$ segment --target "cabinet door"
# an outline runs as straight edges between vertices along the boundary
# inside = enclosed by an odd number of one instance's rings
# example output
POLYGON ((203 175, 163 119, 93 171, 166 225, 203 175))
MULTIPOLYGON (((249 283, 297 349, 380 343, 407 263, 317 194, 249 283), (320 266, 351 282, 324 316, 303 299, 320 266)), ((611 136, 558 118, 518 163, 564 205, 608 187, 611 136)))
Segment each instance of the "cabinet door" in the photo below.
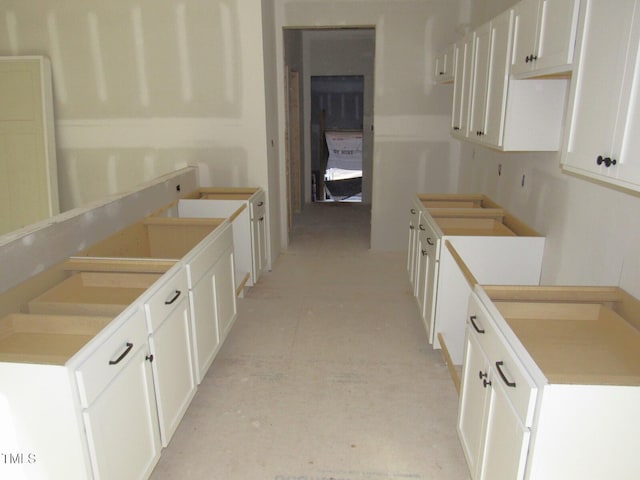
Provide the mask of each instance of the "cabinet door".
POLYGON ((420 224, 422 230, 419 231, 419 265, 417 293, 418 303, 428 339, 429 343, 433 344, 434 334, 435 304, 437 290, 438 268, 438 251, 440 240, 428 221, 421 219, 420 224))
POLYGON ((146 359, 148 352, 145 345, 130 353, 131 357, 111 383, 83 413, 95 478, 100 479, 147 479, 159 459, 161 450, 158 421, 151 366, 146 359))
POLYGON ((193 318, 193 343, 195 346, 195 369, 197 382, 200 383, 204 377, 216 354, 220 340, 216 310, 215 299, 216 295, 214 286, 215 282, 215 274, 214 267, 211 267, 193 287, 190 296, 193 318))
POLYGON ((476 478, 475 472, 478 467, 482 441, 486 422, 485 411, 488 394, 491 383, 489 366, 488 361, 473 332, 468 329, 465 339, 465 349, 462 374, 457 427, 459 437, 472 477, 476 478))
POLYGON ((475 33, 471 33, 456 45, 456 54, 455 58, 456 62, 455 71, 453 99, 452 126, 453 134, 457 136, 467 137, 469 133, 470 100, 472 84, 473 49, 475 33))
POLYGON ((533 67, 533 63, 530 58, 536 49, 536 41, 538 26, 538 16, 540 0, 523 0, 514 7, 514 39, 511 72, 517 74, 530 71, 533 67))
POLYGON ((620 0, 613 9, 610 3, 602 0, 583 0, 581 21, 584 25, 578 58, 578 71, 574 74, 571 85, 569 134, 563 158, 564 167, 572 171, 633 188, 631 184, 640 184, 638 169, 637 151, 633 153, 628 147, 637 142, 628 128, 637 125, 637 114, 632 109, 637 106, 638 76, 636 72, 640 21, 637 2, 633 0, 620 0), (597 161, 599 157, 617 160, 615 165, 597 161), (626 185, 625 176, 630 183, 626 185))
POLYGON ((230 248, 220 259, 214 267, 212 272, 213 280, 214 302, 220 337, 223 341, 226 337, 231 326, 237 315, 236 304, 236 299, 233 278, 233 252, 230 248))
POLYGON ((482 142, 495 146, 502 145, 507 94, 512 36, 512 10, 507 10, 491 21, 491 35, 489 53, 489 60, 488 79, 484 118, 485 124, 481 131, 479 138, 482 142))
POLYGON ((194 363, 191 344, 191 324, 187 295, 182 295, 180 301, 173 305, 170 313, 150 337, 150 348, 153 355, 153 367, 162 445, 167 446, 196 392, 196 382, 194 370, 194 363))
POLYGON ((564 70, 572 63, 577 29, 577 23, 579 4, 579 0, 542 0, 539 15, 539 24, 536 45, 536 50, 532 51, 533 57, 532 68, 536 71, 552 72, 553 69, 564 70))
POLYGON ((436 57, 434 76, 435 83, 447 83, 452 81, 454 77, 455 59, 455 48, 453 44, 445 49, 441 54, 436 57))
POLYGON ((250 204, 251 216, 251 236, 253 271, 253 280, 255 283, 267 264, 267 250, 266 227, 266 219, 265 196, 264 192, 261 192, 253 197, 250 204))
POLYGON ((472 85, 472 89, 470 113, 469 136, 477 139, 485 129, 486 119, 485 112, 488 84, 489 65, 491 41, 491 24, 488 23, 476 30, 473 47, 472 85))
POLYGON ((487 389, 488 395, 486 429, 484 440, 482 459, 479 465, 480 472, 476 478, 486 480, 518 480, 523 479, 528 448, 530 432, 520 421, 509 400, 500 376, 492 369, 491 376, 491 386, 487 389))
POLYGON ((415 286, 415 275, 418 244, 418 235, 417 237, 418 228, 419 212, 416 205, 412 205, 409 214, 409 234, 407 252, 407 269, 412 287, 415 286))

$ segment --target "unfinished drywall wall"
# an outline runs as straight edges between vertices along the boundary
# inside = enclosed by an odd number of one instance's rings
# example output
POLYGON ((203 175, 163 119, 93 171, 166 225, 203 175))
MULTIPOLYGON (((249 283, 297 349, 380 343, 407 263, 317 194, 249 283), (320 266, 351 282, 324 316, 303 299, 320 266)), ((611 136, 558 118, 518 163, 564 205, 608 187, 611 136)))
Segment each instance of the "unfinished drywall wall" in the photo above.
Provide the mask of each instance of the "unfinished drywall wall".
POLYGON ((262 21, 260 0, 209 0, 134 2, 119 0, 104 2, 93 0, 5 0, 0 6, 1 22, 7 27, 0 30, 0 55, 42 54, 49 57, 52 64, 62 209, 67 210, 119 191, 189 164, 199 165, 202 185, 253 185, 267 188, 267 141, 265 131, 264 67, 262 52, 262 21))
MULTIPOLYGON (((457 179, 457 145, 448 134, 452 92, 450 87, 438 88, 432 82, 433 60, 438 52, 455 39, 461 25, 468 23, 468 1, 421 1, 417 0, 397 1, 321 1, 283 0, 276 2, 276 32, 285 27, 331 27, 362 26, 375 28, 375 82, 373 119, 374 133, 371 248, 375 250, 399 250, 406 248, 407 228, 404 214, 410 204, 412 194, 417 191, 436 190, 441 192, 454 191, 457 179)), ((284 143, 284 101, 279 101, 280 139, 284 143)), ((282 40, 277 43, 279 62, 282 62, 282 40)), ((280 81, 277 94, 281 97, 284 87, 280 81)))

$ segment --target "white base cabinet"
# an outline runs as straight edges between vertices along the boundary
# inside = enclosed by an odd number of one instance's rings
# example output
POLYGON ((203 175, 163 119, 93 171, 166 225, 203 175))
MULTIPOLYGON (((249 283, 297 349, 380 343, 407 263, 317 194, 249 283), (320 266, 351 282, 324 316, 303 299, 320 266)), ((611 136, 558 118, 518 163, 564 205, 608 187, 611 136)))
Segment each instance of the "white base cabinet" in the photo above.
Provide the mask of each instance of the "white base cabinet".
POLYGON ((628 480, 640 478, 640 464, 637 460, 637 447, 640 419, 637 410, 640 399, 640 364, 637 360, 640 349, 640 334, 634 314, 640 307, 640 301, 616 287, 517 286, 476 286, 469 302, 467 336, 458 419, 458 433, 473 479, 502 480, 559 480, 572 479, 599 480, 605 478, 628 480))

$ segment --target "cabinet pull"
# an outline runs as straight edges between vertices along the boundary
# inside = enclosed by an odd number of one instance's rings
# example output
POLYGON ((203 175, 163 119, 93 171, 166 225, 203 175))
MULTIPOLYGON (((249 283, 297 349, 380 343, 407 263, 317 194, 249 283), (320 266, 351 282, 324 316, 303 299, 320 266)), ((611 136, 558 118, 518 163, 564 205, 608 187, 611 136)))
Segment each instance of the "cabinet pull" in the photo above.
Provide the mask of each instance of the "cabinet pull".
POLYGON ((478 333, 482 334, 486 333, 484 329, 480 329, 475 322, 476 318, 477 319, 476 315, 471 315, 469 318, 471 323, 473 327, 478 333))
POLYGON ((416 214, 416 210, 413 208, 411 208, 410 211, 411 214, 414 215, 416 214))
POLYGON ((425 227, 421 224, 419 224, 419 228, 421 231, 425 231, 425 227))
POLYGON ((488 377, 488 373, 483 373, 480 369, 479 374, 479 379, 482 380, 483 378, 487 378, 488 377))
POLYGON ((148 360, 151 364, 154 360, 154 355, 152 354, 150 354, 145 356, 145 360, 148 360))
POLYGON ((181 291, 179 290, 175 290, 174 295, 171 299, 164 301, 165 305, 169 305, 175 302, 180 295, 181 295, 181 291))
POLYGON ((115 365, 122 361, 128 354, 131 350, 133 347, 133 343, 127 342, 126 345, 127 348, 124 351, 116 360, 112 360, 108 361, 109 365, 115 365))
POLYGON ((484 379, 482 380, 483 384, 483 387, 486 388, 487 386, 491 386, 492 385, 491 381, 484 379))
POLYGON ((263 216, 259 218, 259 221, 263 221, 264 220, 264 216, 263 216))
POLYGON ((414 230, 415 229, 414 225, 411 225, 409 226, 410 230, 414 230))
POLYGON ((453 130, 456 131, 460 130, 460 127, 456 126, 455 127, 454 125, 453 130))
POLYGON ((263 206, 265 204, 263 203, 265 202, 261 201, 256 205, 259 207, 263 206))
POLYGON ((610 167, 612 165, 616 165, 617 161, 614 159, 609 158, 611 157, 603 157, 599 155, 596 160, 597 165, 601 165, 604 163, 606 167, 610 167))
POLYGON ((503 361, 499 361, 495 363, 497 370, 500 376, 504 382, 508 387, 514 388, 516 387, 516 383, 514 382, 510 382, 506 377, 504 373, 501 368, 504 363, 503 361))
POLYGON ((427 237, 426 240, 427 244, 431 246, 435 245, 434 244, 431 238, 432 237, 427 237))
POLYGON ((426 256, 428 253, 428 251, 423 249, 422 248, 421 252, 423 256, 426 256))

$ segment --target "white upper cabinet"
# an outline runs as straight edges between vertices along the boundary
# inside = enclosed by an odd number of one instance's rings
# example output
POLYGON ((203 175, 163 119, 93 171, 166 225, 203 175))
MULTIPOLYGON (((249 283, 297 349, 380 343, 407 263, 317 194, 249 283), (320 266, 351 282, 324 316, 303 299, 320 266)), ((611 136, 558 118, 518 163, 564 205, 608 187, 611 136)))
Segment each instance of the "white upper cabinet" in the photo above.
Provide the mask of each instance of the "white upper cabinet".
POLYGON ((514 42, 511 71, 515 75, 521 77, 556 73, 570 70, 572 65, 577 26, 579 0, 521 0, 514 8, 514 42))
POLYGON ((470 101, 473 52, 473 48, 475 37, 475 32, 471 32, 455 45, 455 66, 452 120, 452 133, 456 136, 467 137, 469 130, 470 101))
POLYGON ((434 75, 434 81, 437 83, 449 83, 453 82, 455 65, 455 45, 450 45, 436 57, 434 75))
POLYGON ((615 7, 607 0, 583 0, 581 7, 577 59, 572 80, 569 106, 568 131, 562 157, 563 169, 628 189, 640 191, 640 103, 639 99, 640 79, 640 6, 638 0, 622 0, 615 2, 615 7))

